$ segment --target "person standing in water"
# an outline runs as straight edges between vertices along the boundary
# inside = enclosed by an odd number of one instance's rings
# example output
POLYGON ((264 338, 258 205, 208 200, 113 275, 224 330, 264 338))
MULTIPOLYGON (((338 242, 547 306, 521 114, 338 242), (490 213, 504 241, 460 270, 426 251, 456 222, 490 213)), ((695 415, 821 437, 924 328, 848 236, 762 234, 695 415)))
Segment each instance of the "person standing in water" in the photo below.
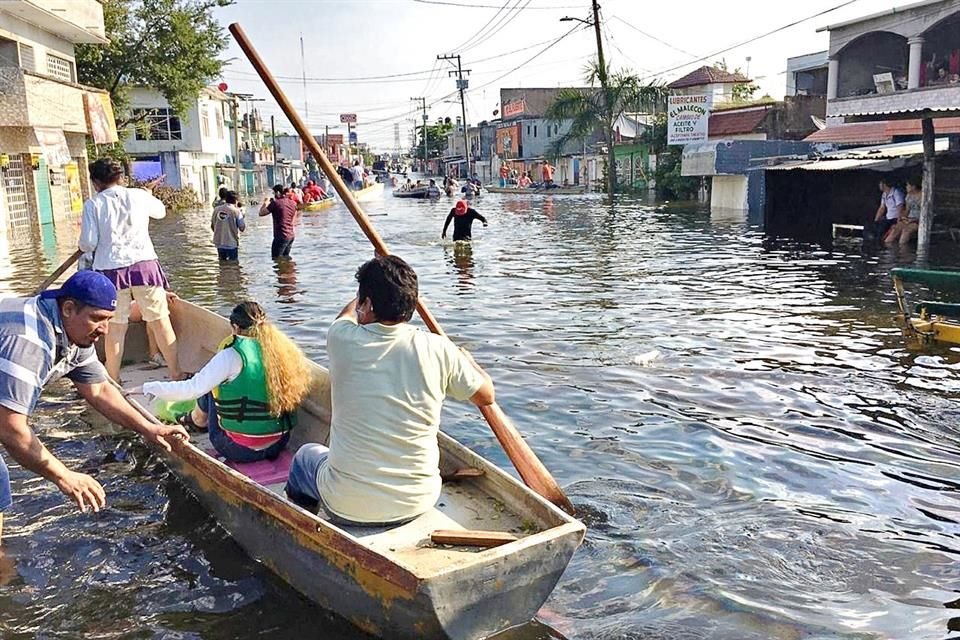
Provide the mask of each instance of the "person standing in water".
POLYGON ((454 228, 453 241, 471 241, 472 237, 472 225, 474 220, 478 220, 482 222, 484 227, 488 226, 487 220, 473 208, 469 207, 465 200, 459 200, 451 210, 446 219, 442 233, 441 238, 445 239, 447 230, 452 220, 454 223, 454 228))

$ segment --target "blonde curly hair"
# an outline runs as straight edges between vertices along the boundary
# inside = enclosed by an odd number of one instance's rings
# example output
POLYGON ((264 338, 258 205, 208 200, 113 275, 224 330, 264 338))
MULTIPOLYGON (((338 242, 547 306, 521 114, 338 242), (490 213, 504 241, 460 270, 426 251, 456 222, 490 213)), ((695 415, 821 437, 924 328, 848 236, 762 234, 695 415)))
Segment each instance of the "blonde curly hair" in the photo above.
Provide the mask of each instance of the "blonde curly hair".
POLYGON ((309 393, 314 383, 313 373, 308 360, 300 349, 290 338, 268 321, 264 310, 257 302, 246 301, 236 306, 230 316, 230 322, 240 328, 244 335, 257 340, 260 344, 266 376, 269 404, 271 414, 278 417, 283 414, 292 412, 299 406, 309 393))

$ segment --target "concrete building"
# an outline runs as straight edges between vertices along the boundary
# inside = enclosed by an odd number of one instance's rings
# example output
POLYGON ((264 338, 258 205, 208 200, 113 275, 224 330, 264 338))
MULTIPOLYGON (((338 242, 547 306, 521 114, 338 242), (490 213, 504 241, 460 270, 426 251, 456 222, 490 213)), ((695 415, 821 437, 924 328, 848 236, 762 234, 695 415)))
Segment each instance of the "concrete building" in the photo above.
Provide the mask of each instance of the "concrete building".
POLYGON ((77 84, 75 44, 103 44, 107 42, 104 33, 103 6, 96 0, 3 0, 0 4, 0 176, 0 228, 32 226, 37 223, 48 224, 58 218, 74 216, 80 212, 84 198, 89 195, 86 142, 93 121, 98 140, 116 139, 111 109, 103 91, 77 84))
POLYGON ((870 114, 901 113, 922 110, 933 112, 954 110, 960 102, 960 0, 928 0, 825 27, 818 31, 828 31, 830 36, 827 96, 827 116, 831 118, 857 117, 870 114))
POLYGON ((787 63, 785 96, 794 96, 798 95, 827 97, 827 81, 829 61, 829 55, 827 51, 812 53, 788 58, 787 63))
POLYGON ((225 124, 225 111, 229 97, 214 87, 205 88, 182 117, 175 114, 160 91, 140 87, 131 91, 131 116, 136 123, 130 126, 124 145, 125 150, 133 159, 133 174, 136 179, 146 179, 159 175, 165 175, 167 184, 180 188, 192 188, 203 202, 213 201, 223 180, 218 164, 232 164, 231 138, 225 124))

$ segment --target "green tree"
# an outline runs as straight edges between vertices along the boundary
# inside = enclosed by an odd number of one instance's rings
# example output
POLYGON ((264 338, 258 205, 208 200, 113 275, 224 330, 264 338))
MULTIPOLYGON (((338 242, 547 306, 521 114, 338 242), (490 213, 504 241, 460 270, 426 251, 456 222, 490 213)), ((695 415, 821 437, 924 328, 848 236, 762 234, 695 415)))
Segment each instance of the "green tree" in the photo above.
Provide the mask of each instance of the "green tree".
POLYGON ((616 123, 626 110, 657 112, 665 101, 668 91, 664 85, 657 83, 644 84, 637 75, 622 71, 611 74, 608 69, 606 75, 606 87, 596 87, 602 76, 599 64, 595 60, 587 66, 585 79, 592 89, 562 89, 547 109, 545 115, 548 120, 554 123, 569 121, 571 125, 567 133, 561 136, 554 144, 556 150, 562 149, 569 139, 584 141, 600 129, 603 133, 607 148, 606 174, 608 196, 612 199, 616 188, 616 176, 613 144, 614 136, 613 131, 616 123))
POLYGON ((643 141, 649 145, 652 153, 656 154, 657 164, 655 173, 657 198, 667 200, 684 200, 692 198, 696 193, 699 187, 700 179, 696 177, 682 176, 681 172, 682 158, 682 147, 675 146, 671 147, 667 143, 667 115, 659 112, 654 119, 652 125, 643 135, 643 141))
MULTIPOLYGON (((737 103, 744 103, 752 101, 755 93, 759 90, 759 86, 750 80, 749 82, 735 84, 732 90, 733 101, 737 103)), ((715 63, 715 67, 727 72, 746 76, 740 67, 730 70, 725 60, 721 60, 715 63)))
POLYGON ((80 44, 76 47, 77 72, 80 82, 109 91, 116 112, 118 130, 136 122, 129 109, 129 90, 136 86, 152 87, 160 91, 177 114, 183 115, 202 88, 220 73, 223 63, 219 58, 227 43, 226 33, 213 16, 213 9, 229 6, 234 0, 102 0, 106 35, 110 41, 108 45, 80 44))
MULTIPOLYGON (((447 136, 455 129, 448 117, 446 120, 438 120, 438 122, 432 125, 426 125, 428 156, 430 158, 442 157, 447 148, 447 136)), ((424 126, 418 127, 418 142, 417 147, 411 151, 412 157, 419 158, 423 158, 424 138, 424 126)))

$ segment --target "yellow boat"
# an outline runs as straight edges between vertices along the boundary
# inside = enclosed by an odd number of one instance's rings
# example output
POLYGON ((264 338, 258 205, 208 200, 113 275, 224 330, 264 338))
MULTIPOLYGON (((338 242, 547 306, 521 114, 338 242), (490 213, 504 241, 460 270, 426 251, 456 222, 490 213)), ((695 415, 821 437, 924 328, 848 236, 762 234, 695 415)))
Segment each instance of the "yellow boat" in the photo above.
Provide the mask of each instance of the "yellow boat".
POLYGON ((314 212, 324 210, 333 206, 336 200, 333 196, 327 196, 326 198, 298 206, 298 210, 305 212, 314 212))
POLYGON ((912 306, 904 287, 904 283, 919 284, 939 291, 960 294, 960 272, 930 270, 909 268, 894 268, 892 273, 898 308, 897 319, 905 338, 909 344, 922 348, 937 343, 960 345, 960 304, 947 302, 921 301, 912 306))
POLYGON ((369 201, 383 196, 384 188, 384 183, 374 183, 364 188, 353 192, 354 197, 358 202, 369 201))

